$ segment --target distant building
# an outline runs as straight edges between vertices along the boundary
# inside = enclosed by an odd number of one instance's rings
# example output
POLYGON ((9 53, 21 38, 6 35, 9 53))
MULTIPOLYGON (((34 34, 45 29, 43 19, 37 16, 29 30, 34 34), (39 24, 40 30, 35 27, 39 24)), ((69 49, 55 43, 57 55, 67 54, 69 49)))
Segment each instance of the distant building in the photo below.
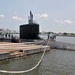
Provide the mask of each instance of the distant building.
POLYGON ((10 38, 12 36, 10 35, 17 34, 20 32, 13 30, 12 30, 1 28, 0 31, 0 38, 10 38))

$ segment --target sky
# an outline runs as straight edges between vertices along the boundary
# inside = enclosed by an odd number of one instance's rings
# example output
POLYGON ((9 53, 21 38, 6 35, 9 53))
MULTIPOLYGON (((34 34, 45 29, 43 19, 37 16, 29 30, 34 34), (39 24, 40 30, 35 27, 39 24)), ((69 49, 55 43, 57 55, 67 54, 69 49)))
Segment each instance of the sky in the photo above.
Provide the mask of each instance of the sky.
POLYGON ((40 29, 40 32, 45 31, 55 32, 57 33, 61 32, 61 33, 65 32, 70 33, 75 33, 75 0, 0 0, 0 28, 4 28, 12 30, 19 30, 19 26, 23 24, 27 24, 28 22, 28 18, 30 11, 31 10, 33 14, 35 22, 37 22, 40 26, 39 25, 40 29))

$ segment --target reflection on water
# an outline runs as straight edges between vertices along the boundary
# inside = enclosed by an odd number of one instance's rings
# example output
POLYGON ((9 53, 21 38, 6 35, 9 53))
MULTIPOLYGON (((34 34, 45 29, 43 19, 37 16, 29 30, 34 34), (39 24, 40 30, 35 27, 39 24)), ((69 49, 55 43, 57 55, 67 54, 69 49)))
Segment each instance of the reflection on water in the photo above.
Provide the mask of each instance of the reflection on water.
MULTIPOLYGON (((73 51, 59 50, 51 50, 50 52, 46 52, 45 56, 40 65, 34 70, 30 72, 21 74, 10 74, 0 73, 0 75, 75 75, 75 52, 73 51)), ((14 60, 8 61, 9 62, 0 63, 0 69, 13 70, 25 70, 30 68, 34 66, 35 64, 36 66, 36 64, 39 60, 42 54, 37 54, 29 56, 26 58, 22 58, 14 60)))

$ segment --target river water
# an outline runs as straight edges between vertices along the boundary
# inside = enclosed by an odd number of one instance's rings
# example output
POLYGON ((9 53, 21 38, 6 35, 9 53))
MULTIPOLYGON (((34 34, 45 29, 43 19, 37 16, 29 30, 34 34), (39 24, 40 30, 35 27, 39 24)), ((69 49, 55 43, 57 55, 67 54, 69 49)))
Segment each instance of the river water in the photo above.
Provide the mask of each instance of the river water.
MULTIPOLYGON (((45 56, 42 61, 40 65, 34 70, 30 72, 21 74, 10 74, 0 73, 0 75, 75 75, 75 51, 60 50, 52 49, 48 52, 46 52, 45 56)), ((26 70, 36 65, 40 58, 42 54, 41 52, 40 54, 38 54, 27 56, 27 58, 23 57, 24 58, 14 59, 9 61, 5 61, 1 63, 0 64, 0 71, 1 69, 4 70, 26 70)), ((56 39, 57 41, 61 41, 65 42, 74 43, 75 39, 74 37, 57 37, 56 39)))

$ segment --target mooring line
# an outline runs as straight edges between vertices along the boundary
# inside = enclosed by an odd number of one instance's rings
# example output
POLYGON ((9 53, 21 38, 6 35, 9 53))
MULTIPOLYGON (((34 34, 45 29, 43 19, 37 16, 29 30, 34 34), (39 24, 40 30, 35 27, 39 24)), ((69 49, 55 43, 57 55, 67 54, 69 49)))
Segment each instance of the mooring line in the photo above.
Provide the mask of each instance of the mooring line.
MULTIPOLYGON (((48 41, 45 48, 44 49, 43 53, 39 61, 35 66, 30 69, 22 71, 10 71, 4 70, 0 70, 0 72, 5 73, 24 73, 29 72, 33 70, 38 67, 42 60, 45 54, 47 46, 49 43, 49 41, 48 41)), ((44 42, 43 41, 43 43, 44 43, 44 42)))

